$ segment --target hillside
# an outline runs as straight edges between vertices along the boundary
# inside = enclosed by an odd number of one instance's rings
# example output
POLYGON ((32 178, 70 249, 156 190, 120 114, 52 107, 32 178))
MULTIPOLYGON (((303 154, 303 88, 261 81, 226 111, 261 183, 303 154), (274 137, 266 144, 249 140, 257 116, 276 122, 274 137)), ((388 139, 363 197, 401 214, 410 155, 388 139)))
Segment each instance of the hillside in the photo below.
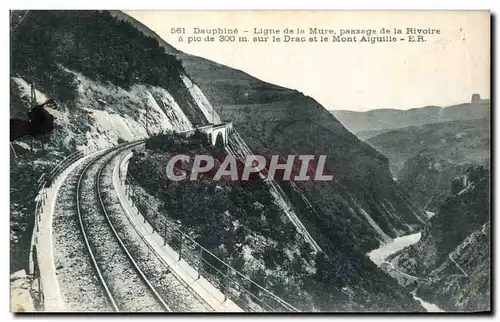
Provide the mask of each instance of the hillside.
POLYGON ((472 233, 450 253, 447 259, 437 268, 429 274, 429 281, 425 281, 419 286, 418 291, 419 295, 434 303, 439 303, 440 306, 448 311, 480 312, 491 310, 490 296, 491 282, 491 267, 490 238, 491 234, 490 225, 490 221, 472 233))
MULTIPOLYGON (((296 268, 287 268, 285 274, 295 274, 293 280, 309 287, 300 290, 312 297, 312 306, 322 310, 401 310, 400 303, 413 306, 413 300, 388 277, 383 275, 365 256, 362 249, 368 249, 392 236, 408 231, 408 222, 416 229, 421 223, 418 216, 424 216, 400 194, 396 185, 388 175, 387 160, 374 150, 347 131, 316 102, 298 92, 262 82, 242 72, 197 57, 178 55, 190 76, 194 79, 215 107, 222 119, 231 120, 237 130, 255 153, 272 153, 279 150, 281 154, 331 149, 332 153, 338 148, 338 159, 349 158, 349 162, 337 161, 339 166, 343 162, 342 181, 337 181, 329 186, 325 184, 306 184, 295 187, 285 183, 282 187, 291 202, 292 207, 307 228, 329 257, 316 259, 316 273, 310 278, 305 275, 297 275, 296 268), (369 176, 377 166, 381 167, 387 183, 386 190, 376 190, 383 200, 381 204, 377 204, 374 185, 366 190, 363 176, 369 176), (328 138, 333 132, 328 126, 333 124, 343 139, 340 143, 328 138), (378 305, 387 292, 391 293, 385 308, 378 305), (362 164, 371 170, 359 171, 358 164, 362 164), (359 191, 347 185, 359 182, 359 191), (346 154, 343 150, 349 150, 351 144, 358 147, 346 154), (371 164, 371 156, 381 165, 371 164), (367 297, 372 304, 364 301, 361 297, 367 297), (318 123, 327 123, 318 129, 318 123), (390 285, 390 290, 380 285, 390 285), (307 202, 313 205, 312 210, 307 202)), ((229 217, 224 221, 237 219, 239 223, 244 223, 250 218, 240 218, 232 211, 219 218, 229 217)), ((266 263, 266 273, 281 266, 277 261, 266 263)), ((259 229, 252 228, 252 235, 260 236, 266 232, 259 229)), ((294 289, 295 282, 290 281, 285 284, 287 289, 294 289)), ((310 309, 308 302, 300 302, 298 306, 310 309)), ((289 295, 282 295, 296 304, 296 298, 289 295)), ((260 258, 261 249, 251 253, 260 258)), ((193 205, 193 214, 198 213, 198 206, 193 205)), ((213 206, 204 211, 213 211, 213 206)), ((285 238, 281 243, 290 243, 285 238)), ((151 181, 145 179, 143 185, 151 181)), ((280 258, 278 254, 272 257, 280 258)))
MULTIPOLYGON (((201 183, 192 190, 182 191, 176 198, 182 201, 185 225, 197 234, 204 221, 190 222, 202 210, 211 215, 204 219, 220 225, 201 227, 214 229, 203 242, 214 246, 227 245, 222 238, 230 227, 224 219, 236 220, 245 225, 246 233, 262 241, 267 252, 254 255, 268 258, 263 270, 279 267, 283 275, 276 277, 276 292, 283 281, 282 292, 300 302, 298 289, 312 296, 302 303, 305 309, 319 309, 325 311, 418 311, 423 309, 408 292, 369 261, 365 253, 394 237, 413 232, 423 225, 423 213, 411 203, 392 178, 387 158, 351 133, 315 100, 296 91, 265 83, 244 73, 206 60, 181 53, 157 39, 155 35, 122 16, 117 18, 106 11, 30 11, 19 25, 11 31, 11 117, 24 118, 29 105, 30 84, 34 84, 39 102, 52 97, 60 108, 51 112, 56 118, 56 127, 43 150, 38 139, 34 140, 34 149, 30 148, 31 139, 22 139, 14 144, 19 156, 11 165, 11 212, 13 271, 26 265, 25 245, 30 236, 36 181, 41 172, 51 168, 57 161, 77 148, 89 151, 164 132, 188 130, 199 124, 206 124, 217 114, 234 123, 233 148, 263 154, 327 154, 328 173, 334 173, 335 181, 328 183, 281 183, 272 187, 262 186, 246 191, 236 188, 232 195, 224 189, 216 195, 221 202, 214 203, 205 189, 215 188, 201 183), (324 252, 317 254, 313 262, 296 229, 285 214, 296 214, 324 252), (275 216, 267 224, 284 226, 266 232, 259 222, 245 214, 253 211, 248 207, 261 199, 267 216, 275 216), (272 242, 273 237, 286 246, 283 250, 290 263, 280 263, 282 244, 272 242), (303 257, 285 252, 298 249, 304 253, 303 257), (304 264, 302 260, 308 263, 296 271, 296 264, 304 264), (226 216, 225 207, 233 211, 226 216), (216 107, 217 113, 212 112, 212 104, 216 107)), ((158 165, 155 160, 163 161, 167 154, 154 152, 135 160, 144 172, 143 179, 151 177, 162 178, 165 164, 158 165)), ((147 192, 161 204, 168 201, 156 186, 147 192)), ((156 182, 149 179, 143 186, 156 182)))
POLYGON ((490 191, 489 170, 481 166, 472 166, 453 180, 448 196, 443 202, 424 230, 420 241, 416 244, 406 248, 392 258, 392 264, 400 270, 408 274, 419 277, 416 283, 417 295, 450 311, 484 311, 490 309, 490 232, 489 228, 490 216, 490 191))
MULTIPOLYGON (((172 155, 179 153, 190 155, 200 153, 214 155, 218 167, 226 155, 205 143, 194 144, 181 137, 175 138, 170 134, 153 137, 146 142, 146 147, 131 158, 129 172, 135 183, 135 191, 140 191, 142 208, 159 231, 174 222, 202 245, 230 264, 234 268, 245 274, 302 311, 358 311, 403 310, 402 305, 413 310, 420 309, 397 283, 379 270, 357 249, 347 244, 340 248, 329 249, 328 258, 317 252, 287 218, 286 210, 277 204, 265 183, 260 180, 233 182, 229 181, 215 182, 210 179, 210 175, 201 175, 201 179, 193 182, 172 182, 162 175, 163 166, 172 155), (164 219, 157 214, 166 214, 164 219)), ((231 298, 244 308, 253 307, 260 303, 247 296, 236 296, 231 298)), ((223 281, 214 272, 211 279, 220 286, 223 281)), ((188 164, 182 164, 181 169, 189 174, 191 170, 188 164)), ((234 143, 230 143, 231 148, 239 149, 234 143)))
POLYGON ((54 99, 59 109, 48 109, 55 118, 55 128, 50 136, 19 139, 13 144, 17 157, 11 153, 10 179, 11 251, 13 261, 10 270, 15 271, 25 266, 27 261, 26 250, 30 241, 36 191, 36 182, 41 174, 47 171, 77 148, 86 152, 115 145, 121 142, 133 140, 166 130, 191 130, 194 123, 206 123, 212 108, 201 91, 187 76, 179 60, 174 56, 166 54, 156 39, 147 37, 127 22, 118 21, 107 12, 85 11, 14 11, 13 16, 11 38, 10 118, 26 119, 30 104, 31 83, 35 86, 37 104, 45 102, 48 98, 54 99))
POLYGON ((347 129, 363 138, 369 137, 370 132, 383 130, 400 128, 425 124, 452 121, 461 121, 475 119, 480 119, 489 117, 490 111, 490 99, 478 99, 476 94, 470 102, 446 107, 430 106, 405 110, 389 109, 379 109, 361 112, 342 110, 329 110, 347 129))
POLYGON ((384 133, 369 137, 366 141, 389 158, 392 172, 402 187, 406 189, 413 201, 418 205, 428 211, 435 211, 449 189, 449 184, 453 178, 461 174, 471 165, 481 164, 488 165, 490 157, 490 118, 463 121, 454 121, 439 123, 434 123, 392 130, 388 130, 384 133))
MULTIPOLYGON (((220 65, 202 58, 184 54, 178 54, 187 71, 207 96, 223 119, 231 120, 253 152, 269 155, 273 153, 288 154, 312 153, 317 154, 326 154, 329 169, 335 176, 334 182, 317 184, 309 183, 296 184, 298 188, 315 206, 317 213, 326 215, 309 214, 301 218, 309 230, 313 230, 326 247, 341 236, 345 236, 345 241, 367 250, 377 246, 379 242, 415 229, 421 222, 422 213, 412 205, 400 191, 390 174, 387 159, 369 145, 359 140, 347 130, 315 100, 297 91, 283 88, 260 81, 243 72, 220 65), (339 231, 339 236, 332 236, 331 230, 339 231)), ((290 198, 296 199, 292 187, 284 187, 290 198)), ((305 207, 297 200, 296 207, 305 207)))

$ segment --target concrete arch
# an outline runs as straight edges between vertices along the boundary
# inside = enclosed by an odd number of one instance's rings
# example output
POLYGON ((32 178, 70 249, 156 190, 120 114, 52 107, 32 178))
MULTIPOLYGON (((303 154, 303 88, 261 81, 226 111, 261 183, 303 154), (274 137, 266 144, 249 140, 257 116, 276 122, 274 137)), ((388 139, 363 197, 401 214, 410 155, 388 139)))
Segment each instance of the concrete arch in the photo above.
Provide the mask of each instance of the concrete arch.
POLYGON ((222 140, 224 144, 224 146, 226 146, 228 142, 228 137, 232 131, 233 127, 231 122, 215 125, 211 124, 198 127, 196 129, 206 134, 212 146, 215 146, 216 142, 219 137, 222 137, 222 140))
POLYGON ((222 132, 220 132, 215 136, 213 136, 214 138, 212 145, 215 147, 222 147, 226 146, 226 140, 222 132))
POLYGON ((222 137, 222 139, 225 146, 227 143, 227 129, 224 127, 219 127, 221 128, 216 128, 212 129, 212 145, 215 146, 216 142, 219 137, 222 137))

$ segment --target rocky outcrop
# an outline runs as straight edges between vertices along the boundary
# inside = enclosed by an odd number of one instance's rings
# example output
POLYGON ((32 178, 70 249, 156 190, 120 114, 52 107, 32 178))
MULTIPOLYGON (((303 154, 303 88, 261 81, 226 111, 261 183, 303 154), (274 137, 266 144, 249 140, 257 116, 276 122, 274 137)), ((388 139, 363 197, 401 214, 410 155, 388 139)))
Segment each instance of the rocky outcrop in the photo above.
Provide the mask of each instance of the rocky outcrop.
POLYGON ((20 15, 25 17, 17 27, 11 31, 10 112, 11 118, 26 119, 31 105, 31 87, 33 83, 37 102, 42 103, 51 97, 58 104, 58 110, 48 110, 55 118, 55 127, 49 137, 24 137, 15 141, 13 147, 17 156, 11 155, 10 197, 12 270, 16 271, 26 267, 34 211, 37 181, 42 173, 49 171, 58 162, 77 149, 88 151, 112 146, 125 141, 135 140, 168 130, 184 131, 192 129, 194 124, 209 123, 205 115, 210 115, 211 107, 201 91, 192 84, 176 57, 166 54, 155 39, 146 36, 131 25, 115 18, 105 11, 33 11, 12 13, 13 17, 20 15))
POLYGON ((315 294, 322 294, 315 298, 315 305, 324 310, 401 311, 405 309, 422 310, 416 301, 392 279, 384 274, 365 256, 365 252, 378 246, 389 238, 413 232, 423 223, 423 213, 413 205, 394 181, 390 173, 387 158, 349 132, 342 124, 314 99, 294 90, 267 83, 238 70, 198 57, 172 50, 173 54, 181 60, 188 75, 207 97, 222 119, 232 121, 235 129, 253 152, 257 154, 327 154, 328 172, 334 174, 334 181, 329 183, 279 184, 289 200, 295 214, 324 252, 317 260, 314 282, 304 283, 304 289, 313 289, 315 294))
POLYGON ((470 165, 488 164, 490 155, 490 130, 489 119, 476 119, 478 120, 444 122, 391 130, 367 139, 369 143, 389 158, 392 172, 397 179, 399 184, 406 190, 415 204, 427 211, 435 212, 448 194, 451 180, 463 174, 470 165))
POLYGON ((476 93, 474 93, 471 98, 471 103, 474 103, 472 104, 480 102, 481 100, 480 94, 476 93))
POLYGON ((473 312, 488 311, 491 309, 490 298, 491 280, 490 227, 489 221, 470 235, 449 254, 446 260, 428 275, 427 279, 421 282, 416 293, 430 302, 439 303, 439 306, 447 311, 458 311, 473 312))
POLYGON ((453 192, 443 203, 436 214, 431 219, 422 234, 421 240, 416 244, 406 248, 390 258, 391 264, 407 274, 419 277, 412 287, 417 287, 416 295, 448 311, 480 311, 489 310, 490 292, 490 235, 489 231, 490 211, 489 170, 481 166, 472 166, 463 175, 454 179, 452 186, 453 192))

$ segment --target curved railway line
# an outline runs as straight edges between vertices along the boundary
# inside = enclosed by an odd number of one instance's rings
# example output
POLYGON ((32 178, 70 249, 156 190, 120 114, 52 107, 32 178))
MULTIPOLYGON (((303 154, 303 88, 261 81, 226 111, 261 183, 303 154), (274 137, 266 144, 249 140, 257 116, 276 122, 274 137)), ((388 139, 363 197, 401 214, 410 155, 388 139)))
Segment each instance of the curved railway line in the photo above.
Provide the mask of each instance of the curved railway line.
POLYGON ((68 311, 161 312, 212 311, 208 304, 198 297, 172 274, 171 270, 149 251, 135 231, 127 226, 128 220, 124 217, 111 184, 114 162, 120 159, 120 153, 142 143, 142 140, 112 148, 89 157, 71 172, 63 184, 62 191, 57 198, 54 216, 54 241, 53 246, 56 256, 54 264, 62 298, 68 311))
POLYGON ((109 216, 103 201, 100 185, 102 172, 112 159, 122 150, 141 143, 137 142, 110 151, 94 158, 85 166, 79 175, 76 194, 77 213, 81 231, 96 273, 110 304, 114 311, 141 311, 145 309, 149 311, 172 311, 143 272, 119 235, 109 216), (87 194, 82 201, 85 180, 87 175, 93 180, 93 194, 87 194), (120 289, 134 290, 128 296, 116 295, 120 289), (99 206, 99 210, 91 207, 83 207, 90 202, 99 206), (92 177, 91 170, 97 165, 96 174, 92 177), (112 249, 114 253, 110 259, 106 256, 112 249), (128 277, 124 286, 124 276, 128 277), (102 219, 98 226, 99 215, 102 219))
MULTIPOLYGON (((69 172, 62 182, 61 191, 55 198, 53 213, 52 233, 53 237, 51 243, 54 254, 53 265, 55 272, 53 283, 48 279, 47 287, 55 287, 61 292, 53 298, 59 299, 61 310, 75 311, 146 312, 194 312, 217 311, 242 311, 230 300, 226 304, 227 296, 204 279, 192 277, 190 273, 194 268, 183 262, 170 262, 171 252, 157 251, 151 244, 156 230, 152 225, 144 231, 137 228, 138 223, 130 219, 123 200, 124 196, 119 193, 116 187, 117 164, 121 162, 125 151, 146 141, 141 140, 128 143, 99 152, 85 158, 69 172), (216 298, 219 294, 224 295, 224 299, 216 298)), ((235 272, 271 295, 272 299, 286 310, 298 311, 242 274, 235 272)), ((238 291, 243 286, 238 284, 238 291)))

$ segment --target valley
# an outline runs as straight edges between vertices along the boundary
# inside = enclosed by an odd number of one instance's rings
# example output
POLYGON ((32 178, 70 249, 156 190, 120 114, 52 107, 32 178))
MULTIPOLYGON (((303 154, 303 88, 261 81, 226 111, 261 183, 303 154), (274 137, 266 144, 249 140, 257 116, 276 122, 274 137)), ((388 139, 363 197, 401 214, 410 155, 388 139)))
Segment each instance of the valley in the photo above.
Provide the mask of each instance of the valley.
MULTIPOLYGON (((478 95, 473 95, 472 103, 468 106, 472 111, 462 110, 463 115, 468 115, 466 119, 438 122, 430 118, 428 123, 402 128, 383 128, 376 130, 360 132, 360 136, 375 148, 388 156, 391 166, 391 171, 398 183, 408 194, 415 206, 425 211, 428 216, 426 224, 419 234, 419 238, 407 243, 401 248, 395 249, 389 244, 368 254, 370 258, 385 271, 399 281, 429 311, 476 311, 489 310, 489 247, 488 231, 490 218, 489 205, 490 201, 489 182, 490 152, 490 117, 467 119, 478 106, 478 95)), ((423 111, 411 111, 416 115, 422 115, 423 111)))
POLYGON ((426 211, 435 212, 449 191, 452 180, 456 177, 462 175, 467 168, 476 165, 483 165, 489 168, 490 152, 490 129, 489 118, 460 121, 451 121, 439 123, 430 123, 412 127, 389 130, 365 139, 370 144, 388 156, 392 173, 399 183, 408 193, 413 202, 426 211))
MULTIPOLYGON (((447 107, 428 107, 406 111, 378 110, 363 113, 346 111, 332 112, 339 120, 330 119, 313 99, 298 92, 260 81, 241 71, 229 68, 202 58, 182 53, 176 53, 188 71, 212 103, 222 119, 230 119, 253 151, 282 151, 301 152, 310 148, 333 152, 338 160, 327 160, 335 165, 334 183, 330 186, 309 184, 281 185, 297 211, 298 217, 326 254, 338 257, 331 245, 355 245, 368 253, 393 240, 415 237, 401 249, 397 247, 386 253, 385 261, 396 267, 403 274, 415 276, 412 272, 392 262, 392 258, 423 242, 429 223, 429 214, 435 212, 434 221, 440 216, 439 206, 445 201, 454 178, 463 174, 469 165, 488 165, 489 155, 489 100, 482 99, 476 94, 472 96, 471 102, 447 107), (439 159, 423 159, 421 168, 411 167, 412 158, 421 154, 425 147, 439 159), (344 130, 344 126, 353 132, 366 131, 379 132, 362 138, 369 144, 364 145, 344 130), (385 142, 387 149, 375 141, 375 134, 389 133, 384 137, 380 137, 380 142, 385 142), (424 169, 428 169, 428 173, 436 173, 437 183, 429 180, 424 169), (354 232, 370 230, 371 238, 354 232), (399 174, 408 173, 410 169, 422 175, 418 176, 399 174), (370 166, 362 162, 363 158, 370 158, 370 166), (391 189, 397 190, 396 198, 389 193, 391 189), (414 219, 413 223, 407 222, 409 213, 414 219), (359 187, 355 182, 364 182, 363 187, 359 187), (335 214, 335 220, 330 219, 329 213, 335 214), (400 197, 406 207, 397 201, 400 197), (369 214, 372 224, 365 215, 369 214), (423 240, 417 240, 418 233, 423 240), (390 178, 386 182, 381 177, 390 178), (407 183, 402 187, 401 180, 407 183), (406 126, 415 128, 401 129, 406 126), (355 154, 358 158, 350 159, 355 154), (373 237, 377 242, 370 241, 373 237)), ((429 310, 436 309, 450 311, 457 310, 422 294, 423 286, 417 290, 415 285, 404 286, 404 292, 429 310)), ((345 276, 345 269, 337 269, 335 275, 345 276)), ((336 262, 339 267, 344 263, 336 262)))
MULTIPOLYGON (((394 267, 394 266, 391 262, 387 260, 390 256, 420 241, 421 233, 408 235, 399 237, 394 239, 389 243, 369 252, 367 255, 375 264, 385 271, 391 276, 398 280, 410 278, 415 281, 419 279, 416 277, 410 276, 394 267)), ((425 301, 415 295, 415 290, 411 292, 411 293, 416 300, 420 302, 427 312, 445 312, 434 304, 425 301)))
MULTIPOLYGON (((13 287, 18 287, 23 270, 30 273, 28 286, 36 310, 50 309, 54 302, 72 310, 99 310, 99 302, 111 311, 134 310, 177 312, 227 311, 286 312, 422 312, 437 309, 448 311, 489 310, 489 293, 482 292, 489 284, 489 119, 483 117, 490 104, 478 98, 462 106, 400 112, 374 111, 368 116, 350 112, 331 113, 313 98, 298 91, 261 81, 244 72, 175 49, 148 28, 124 13, 103 11, 30 11, 21 25, 11 32, 12 42, 10 85, 10 116, 23 119, 35 99, 53 98, 59 104, 53 133, 45 144, 38 138, 22 138, 11 144, 17 155, 11 157, 11 270, 13 287), (179 180, 167 175, 167 163, 178 154, 194 160, 200 155, 209 156, 218 168, 229 155, 240 169, 249 155, 321 156, 317 167, 309 166, 310 177, 328 180, 282 180, 266 176, 268 168, 234 180, 211 180, 210 171, 198 171, 180 158, 171 166, 191 180, 179 180), (49 192, 50 203, 39 207, 48 195, 40 183, 62 161, 73 155, 81 156, 49 192), (44 264, 35 270, 33 255, 37 250, 54 254, 40 259, 44 264), (357 131, 374 134, 359 139, 357 131), (44 297, 60 290, 61 295, 57 298, 44 297)), ((291 41, 306 41, 303 36, 287 35, 291 41)), ((222 33, 220 29, 200 30, 199 33, 222 33)), ((276 31, 264 29, 253 32, 271 35, 276 31)))

